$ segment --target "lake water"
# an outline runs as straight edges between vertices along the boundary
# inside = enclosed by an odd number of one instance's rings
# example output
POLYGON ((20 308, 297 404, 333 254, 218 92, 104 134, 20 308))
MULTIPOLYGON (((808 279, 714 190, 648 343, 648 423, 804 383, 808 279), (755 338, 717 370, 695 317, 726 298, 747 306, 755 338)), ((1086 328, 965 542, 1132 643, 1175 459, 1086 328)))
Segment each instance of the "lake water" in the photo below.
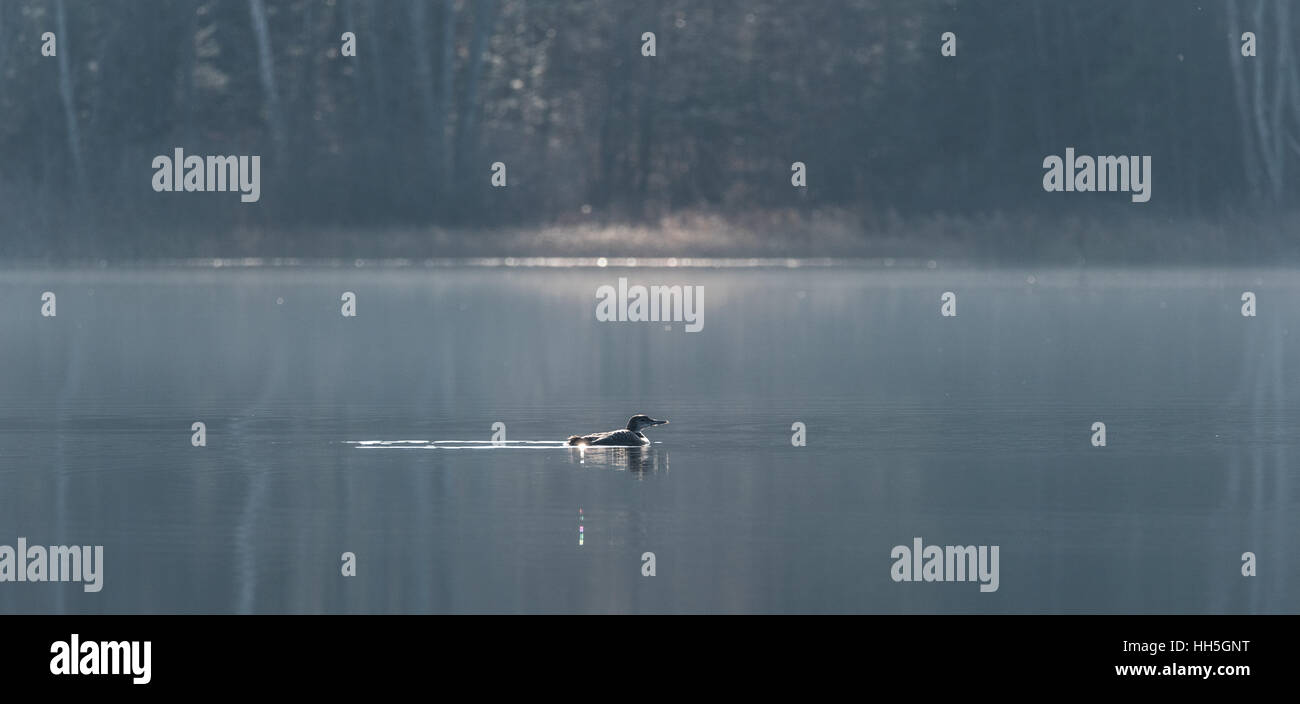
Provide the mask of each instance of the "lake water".
POLYGON ((103 591, 85 594, 80 584, 0 583, 0 612, 1291 612, 1300 611, 1300 483, 1295 479, 1300 371, 1288 331, 1300 328, 1300 274, 1286 270, 955 270, 865 266, 700 268, 433 267, 0 270, 0 543, 104 545, 103 591), (635 283, 704 285, 704 329, 690 334, 680 324, 596 322, 595 290, 621 276, 635 283), (890 550, 917 537, 927 544, 1000 546, 999 589, 982 594, 976 582, 894 582, 890 550), (647 433, 656 444, 633 452, 511 445, 619 428, 637 411, 672 421, 647 433), (957 293, 957 317, 939 315, 944 291, 957 293), (1258 296, 1258 317, 1241 316, 1241 293, 1258 296), (356 318, 339 314, 343 291, 356 293, 356 318), (57 293, 56 317, 41 317, 43 291, 57 293), (489 442, 495 422, 505 424, 508 446, 496 447, 489 442), (357 576, 341 576, 343 552, 355 553, 357 576), (1258 575, 1242 576, 1242 553, 1255 553, 1258 575), (206 424, 206 447, 190 444, 195 421, 206 424), (807 446, 792 446, 794 422, 806 424, 807 446), (1106 423, 1106 447, 1091 444, 1096 421, 1106 423), (655 576, 641 574, 645 552, 655 553, 655 576))

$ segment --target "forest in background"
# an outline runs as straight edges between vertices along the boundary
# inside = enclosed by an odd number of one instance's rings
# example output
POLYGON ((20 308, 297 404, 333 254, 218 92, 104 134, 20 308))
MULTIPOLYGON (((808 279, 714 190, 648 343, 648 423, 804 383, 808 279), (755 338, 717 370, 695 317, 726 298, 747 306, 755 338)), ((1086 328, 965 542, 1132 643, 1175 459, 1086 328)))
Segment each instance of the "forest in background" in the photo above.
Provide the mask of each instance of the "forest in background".
POLYGON ((1036 2, 1032 0, 840 0, 800 3, 748 0, 0 0, 0 257, 56 260, 166 256, 369 256, 718 254, 799 256, 940 253, 1002 260, 1095 257, 1119 260, 1300 258, 1300 230, 1293 215, 1300 176, 1300 10, 1286 0, 1036 2), (1148 154, 1153 158, 1152 201, 1135 205, 1122 193, 1044 193, 1042 160, 1071 146, 1080 154, 1148 154), (249 204, 227 194, 155 193, 151 160, 180 146, 189 154, 261 154, 261 201, 249 204), (490 164, 506 163, 509 187, 492 188, 490 164), (808 187, 792 188, 790 164, 807 163, 808 187), (57 57, 41 56, 42 33, 56 33, 57 57), (1255 32, 1257 56, 1242 57, 1240 35, 1255 32), (939 54, 943 32, 956 34, 956 57, 939 54), (356 35, 356 57, 341 56, 343 32, 356 35), (656 56, 642 56, 643 32, 655 32, 656 56))

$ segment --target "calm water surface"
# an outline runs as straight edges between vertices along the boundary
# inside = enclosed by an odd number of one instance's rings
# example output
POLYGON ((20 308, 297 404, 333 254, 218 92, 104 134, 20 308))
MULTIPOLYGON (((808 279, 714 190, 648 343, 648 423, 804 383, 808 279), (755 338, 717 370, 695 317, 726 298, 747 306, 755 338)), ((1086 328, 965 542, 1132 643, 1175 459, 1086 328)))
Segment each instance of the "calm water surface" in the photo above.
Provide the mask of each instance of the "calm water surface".
POLYGON ((79 584, 0 583, 0 612, 1292 612, 1300 610, 1297 351, 1288 331, 1300 328, 1300 273, 1282 270, 915 270, 863 268, 711 269, 201 269, 0 271, 0 542, 104 545, 104 590, 88 595, 79 584), (622 275, 636 283, 704 285, 704 331, 686 334, 680 324, 595 322, 595 288, 622 275), (975 583, 894 583, 890 550, 918 536, 931 544, 1000 545, 1000 589, 982 594, 975 583), (644 452, 586 452, 554 447, 473 447, 440 441, 490 441, 494 422, 506 424, 508 441, 547 440, 619 427, 636 411, 672 421, 647 433, 657 443, 644 452), (957 293, 957 318, 938 315, 943 291, 957 293), (357 318, 340 316, 341 292, 357 293, 357 318), (57 317, 40 317, 41 292, 57 293, 57 317), (1239 314, 1244 290, 1258 294, 1259 316, 1239 314), (1257 554, 1258 577, 1241 577, 1241 554, 1257 554), (1107 423, 1107 447, 1090 445, 1092 422, 1107 423), (357 577, 339 575, 344 551, 357 555, 357 577), (190 446, 194 421, 207 425, 207 447, 190 446), (807 424, 807 447, 790 444, 795 421, 807 424), (656 577, 641 576, 641 555, 656 555, 656 577), (407 448, 358 444, 412 440, 407 448))

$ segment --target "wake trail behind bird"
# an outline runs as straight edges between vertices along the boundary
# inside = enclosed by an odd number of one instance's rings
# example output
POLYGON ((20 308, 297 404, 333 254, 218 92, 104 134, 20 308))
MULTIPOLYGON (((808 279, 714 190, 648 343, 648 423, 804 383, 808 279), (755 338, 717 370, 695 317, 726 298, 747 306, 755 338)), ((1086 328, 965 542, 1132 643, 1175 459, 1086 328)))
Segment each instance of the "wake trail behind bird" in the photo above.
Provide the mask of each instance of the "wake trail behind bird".
POLYGON ((358 449, 552 449, 569 447, 566 441, 538 440, 519 440, 507 441, 475 440, 367 440, 363 441, 343 441, 354 446, 358 449))

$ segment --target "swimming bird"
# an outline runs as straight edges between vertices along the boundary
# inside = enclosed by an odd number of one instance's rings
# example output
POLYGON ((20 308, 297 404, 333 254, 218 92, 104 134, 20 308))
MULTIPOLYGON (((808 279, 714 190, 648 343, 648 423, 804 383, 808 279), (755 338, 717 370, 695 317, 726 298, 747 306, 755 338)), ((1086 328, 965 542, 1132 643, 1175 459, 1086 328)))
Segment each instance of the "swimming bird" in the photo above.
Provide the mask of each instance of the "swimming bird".
POLYGON ((581 445, 604 446, 646 446, 650 444, 648 438, 640 431, 644 428, 656 425, 667 424, 668 420, 656 420, 644 414, 636 414, 628 422, 626 428, 612 431, 581 436, 576 435, 568 437, 567 444, 573 446, 581 445))

